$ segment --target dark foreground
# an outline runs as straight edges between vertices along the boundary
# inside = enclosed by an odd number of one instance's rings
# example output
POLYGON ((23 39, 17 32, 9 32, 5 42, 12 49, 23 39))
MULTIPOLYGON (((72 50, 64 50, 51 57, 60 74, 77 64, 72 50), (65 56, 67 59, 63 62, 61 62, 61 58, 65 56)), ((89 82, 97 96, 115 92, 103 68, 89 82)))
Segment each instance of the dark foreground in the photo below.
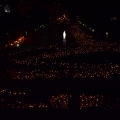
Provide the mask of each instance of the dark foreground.
POLYGON ((91 111, 93 110, 87 111, 78 111, 70 110, 72 111, 64 110, 16 110, 18 111, 14 110, 8 110, 6 111, 2 110, 0 119, 3 120, 118 120, 120 119, 119 115, 119 111, 118 110, 114 111, 91 111))

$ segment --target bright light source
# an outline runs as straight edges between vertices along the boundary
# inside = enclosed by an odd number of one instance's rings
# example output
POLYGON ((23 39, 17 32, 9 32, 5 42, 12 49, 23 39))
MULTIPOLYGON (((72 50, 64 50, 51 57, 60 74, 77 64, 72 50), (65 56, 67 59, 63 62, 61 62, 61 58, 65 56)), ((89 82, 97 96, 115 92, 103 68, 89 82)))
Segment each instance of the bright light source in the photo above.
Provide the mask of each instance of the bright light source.
POLYGON ((94 29, 91 30, 94 32, 94 29))
POLYGON ((106 32, 106 35, 108 35, 108 32, 106 32))
POLYGON ((66 46, 66 32, 64 30, 63 35, 63 46, 66 46))
POLYGON ((17 43, 17 47, 19 47, 19 43, 17 43))
POLYGON ((7 9, 5 9, 5 12, 7 12, 7 9))
POLYGON ((10 5, 7 4, 4 8, 4 10, 6 13, 10 13, 11 7, 10 9, 10 5))
POLYGON ((63 40, 67 39, 66 38, 66 32, 64 30, 63 35, 63 40))
POLYGON ((12 42, 11 45, 12 46, 13 46, 12 42))

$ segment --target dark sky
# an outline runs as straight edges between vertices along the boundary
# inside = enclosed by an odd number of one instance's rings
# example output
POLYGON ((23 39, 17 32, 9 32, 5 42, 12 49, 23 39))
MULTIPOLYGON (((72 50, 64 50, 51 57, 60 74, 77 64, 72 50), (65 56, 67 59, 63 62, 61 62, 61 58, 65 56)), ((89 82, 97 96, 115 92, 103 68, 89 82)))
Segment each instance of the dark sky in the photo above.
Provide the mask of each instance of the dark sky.
MULTIPOLYGON (((76 16, 78 14, 92 20, 93 18, 96 22, 97 25, 97 21, 103 22, 106 19, 107 22, 110 17, 111 16, 115 16, 119 17, 119 13, 120 9, 117 2, 112 0, 113 1, 97 0, 71 0, 73 1, 65 0, 30 0, 21 0, 22 1, 26 3, 30 2, 31 1, 35 7, 33 10, 25 14, 29 14, 27 16, 31 15, 31 17, 29 21, 24 22, 24 19, 19 17, 19 15, 15 11, 17 8, 17 6, 15 6, 15 3, 19 3, 20 0, 12 0, 8 0, 9 2, 4 2, 6 3, 10 3, 12 1, 12 11, 10 15, 11 15, 9 20, 9 15, 6 17, 7 14, 3 15, 1 13, 1 22, 0 26, 4 26, 5 27, 1 27, 0 30, 1 31, 6 33, 9 29, 9 27, 11 32, 11 28, 17 27, 18 25, 22 26, 29 26, 35 23, 36 25, 42 21, 42 22, 48 19, 49 17, 49 12, 45 11, 42 5, 42 3, 49 5, 53 4, 54 2, 59 3, 61 4, 61 8, 63 8, 62 4, 63 5, 66 5, 65 9, 69 11, 69 13, 71 13, 76 16), (24 23, 23 25, 22 23, 22 19, 24 23), (5 19, 5 20, 3 19, 4 17, 5 19), (22 25, 20 25, 21 22, 22 25)), ((1 4, 3 0, 0 0, 0 2, 1 4)), ((20 11, 22 11, 21 8, 20 11)), ((24 10, 23 10, 24 12, 26 11, 24 10)), ((25 19, 26 20, 30 18, 25 19)), ((22 9, 24 8, 23 6, 22 9)))

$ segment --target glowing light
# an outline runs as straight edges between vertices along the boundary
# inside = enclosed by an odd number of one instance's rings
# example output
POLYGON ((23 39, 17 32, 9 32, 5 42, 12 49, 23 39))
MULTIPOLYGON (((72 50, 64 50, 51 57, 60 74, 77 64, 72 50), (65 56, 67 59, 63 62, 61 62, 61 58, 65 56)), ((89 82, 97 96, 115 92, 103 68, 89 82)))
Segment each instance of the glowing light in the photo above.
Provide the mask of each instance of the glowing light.
POLYGON ((19 47, 19 43, 17 43, 17 47, 19 47))
POLYGON ((63 34, 63 38, 65 41, 66 37, 66 32, 64 30, 63 34))
POLYGON ((4 8, 4 10, 6 13, 10 13, 11 10, 10 5, 7 4, 4 8))
POLYGON ((106 32, 106 35, 108 35, 108 32, 106 32))
POLYGON ((64 30, 63 35, 63 46, 66 46, 66 32, 64 30))

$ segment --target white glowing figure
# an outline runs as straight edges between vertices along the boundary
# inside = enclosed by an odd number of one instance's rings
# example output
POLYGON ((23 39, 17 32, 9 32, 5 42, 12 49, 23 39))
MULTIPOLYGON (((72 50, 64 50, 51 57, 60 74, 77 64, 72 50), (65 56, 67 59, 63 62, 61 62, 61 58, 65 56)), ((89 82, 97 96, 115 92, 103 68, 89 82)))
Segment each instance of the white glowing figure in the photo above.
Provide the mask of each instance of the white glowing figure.
POLYGON ((64 30, 63 35, 63 40, 67 39, 66 38, 66 32, 64 30))
POLYGON ((64 30, 63 35, 63 46, 66 46, 66 32, 64 30))

